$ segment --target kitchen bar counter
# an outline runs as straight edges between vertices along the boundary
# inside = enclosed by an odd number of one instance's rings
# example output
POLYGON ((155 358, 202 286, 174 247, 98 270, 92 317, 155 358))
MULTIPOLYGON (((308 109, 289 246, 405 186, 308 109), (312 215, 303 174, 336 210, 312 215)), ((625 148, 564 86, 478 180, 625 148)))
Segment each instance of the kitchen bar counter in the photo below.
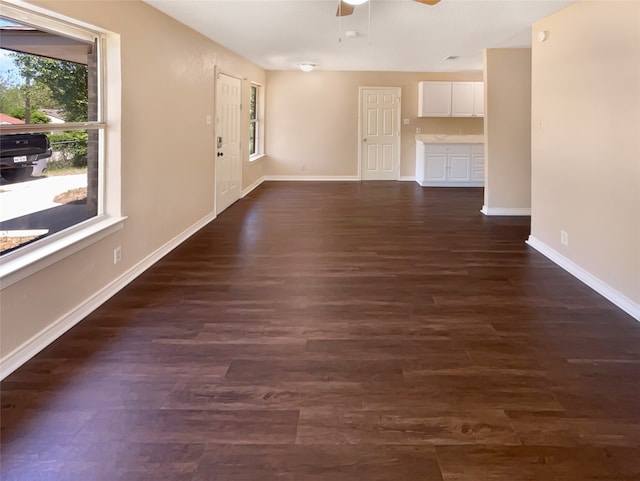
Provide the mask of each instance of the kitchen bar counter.
POLYGON ((462 143, 469 144, 473 144, 484 143, 484 135, 459 135, 437 134, 416 134, 415 138, 417 142, 428 143, 437 143, 458 144, 462 143))

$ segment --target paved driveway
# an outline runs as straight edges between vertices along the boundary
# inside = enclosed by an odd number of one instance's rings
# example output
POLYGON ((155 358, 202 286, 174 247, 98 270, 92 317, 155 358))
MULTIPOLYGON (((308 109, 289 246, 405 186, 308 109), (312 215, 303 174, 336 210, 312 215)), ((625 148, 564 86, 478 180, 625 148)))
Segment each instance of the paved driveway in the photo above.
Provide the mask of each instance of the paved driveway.
POLYGON ((18 183, 0 185, 0 222, 2 222, 49 209, 61 205, 52 201, 54 197, 69 190, 87 186, 87 174, 75 174, 77 175, 42 177, 18 183))

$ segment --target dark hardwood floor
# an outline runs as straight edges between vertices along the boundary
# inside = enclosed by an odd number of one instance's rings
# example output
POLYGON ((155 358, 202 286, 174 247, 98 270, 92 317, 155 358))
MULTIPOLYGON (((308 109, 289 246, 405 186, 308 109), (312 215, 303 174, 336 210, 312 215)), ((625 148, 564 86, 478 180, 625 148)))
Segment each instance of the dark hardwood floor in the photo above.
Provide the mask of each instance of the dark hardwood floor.
POLYGON ((3 481, 271 481, 640 481, 640 324, 526 245, 530 219, 481 216, 482 189, 423 189, 413 183, 267 183, 236 204, 2 383, 2 443, 0 477, 3 481))

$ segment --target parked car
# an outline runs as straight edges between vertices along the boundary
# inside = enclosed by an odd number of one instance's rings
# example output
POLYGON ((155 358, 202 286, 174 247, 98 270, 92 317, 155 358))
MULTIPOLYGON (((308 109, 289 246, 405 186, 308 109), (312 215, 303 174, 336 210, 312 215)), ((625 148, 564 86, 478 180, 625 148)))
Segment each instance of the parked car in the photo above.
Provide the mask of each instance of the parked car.
POLYGON ((23 134, 0 134, 0 175, 8 182, 15 182, 23 180, 31 176, 34 170, 34 165, 40 172, 44 170, 43 164, 52 154, 49 140, 46 134, 40 133, 27 133, 23 134))

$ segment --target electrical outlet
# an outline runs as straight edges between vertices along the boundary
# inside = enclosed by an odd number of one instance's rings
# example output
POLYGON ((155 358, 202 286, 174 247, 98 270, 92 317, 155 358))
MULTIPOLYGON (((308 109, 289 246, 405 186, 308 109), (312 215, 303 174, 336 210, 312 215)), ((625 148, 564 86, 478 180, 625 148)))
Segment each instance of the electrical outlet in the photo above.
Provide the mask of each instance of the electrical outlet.
POLYGON ((560 238, 561 244, 565 246, 568 246, 569 239, 568 238, 568 234, 566 231, 562 230, 561 229, 560 238))
POLYGON ((416 128, 416 134, 421 134, 421 128, 416 128))
POLYGON ((410 123, 410 119, 408 118, 404 118, 403 120, 403 124, 405 125, 409 125, 410 123))
POLYGON ((113 250, 113 260, 114 264, 116 264, 120 262, 122 258, 122 251, 121 246, 119 246, 113 250))

